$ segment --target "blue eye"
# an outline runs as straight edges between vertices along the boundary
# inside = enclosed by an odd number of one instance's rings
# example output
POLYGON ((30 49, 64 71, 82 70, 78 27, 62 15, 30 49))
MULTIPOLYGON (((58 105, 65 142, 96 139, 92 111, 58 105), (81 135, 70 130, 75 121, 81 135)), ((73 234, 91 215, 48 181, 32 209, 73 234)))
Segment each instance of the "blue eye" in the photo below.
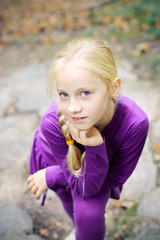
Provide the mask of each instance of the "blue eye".
POLYGON ((60 93, 59 95, 64 98, 68 97, 68 94, 66 93, 60 93))
POLYGON ((91 93, 87 91, 83 91, 82 94, 83 96, 87 96, 91 93))

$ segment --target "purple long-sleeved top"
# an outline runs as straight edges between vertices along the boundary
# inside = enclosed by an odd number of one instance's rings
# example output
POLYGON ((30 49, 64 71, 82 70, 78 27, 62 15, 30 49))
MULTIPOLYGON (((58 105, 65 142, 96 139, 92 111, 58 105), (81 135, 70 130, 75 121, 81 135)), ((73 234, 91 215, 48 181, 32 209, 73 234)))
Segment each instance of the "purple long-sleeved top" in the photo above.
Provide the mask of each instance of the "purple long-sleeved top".
POLYGON ((78 143, 79 148, 85 149, 86 153, 82 171, 83 172, 82 176, 76 177, 68 170, 66 157, 68 149, 65 139, 61 132, 58 122, 59 116, 58 105, 58 101, 55 101, 44 115, 41 121, 41 124, 35 135, 30 161, 30 172, 33 173, 42 168, 46 168, 46 181, 49 188, 55 191, 57 186, 61 185, 65 186, 83 197, 89 198, 97 194, 101 191, 110 191, 110 197, 117 199, 119 198, 122 186, 132 173, 136 166, 144 146, 147 135, 149 124, 147 116, 140 107, 138 107, 136 103, 124 96, 120 95, 117 101, 115 112, 111 121, 101 132, 104 142, 97 146, 83 146, 78 143))

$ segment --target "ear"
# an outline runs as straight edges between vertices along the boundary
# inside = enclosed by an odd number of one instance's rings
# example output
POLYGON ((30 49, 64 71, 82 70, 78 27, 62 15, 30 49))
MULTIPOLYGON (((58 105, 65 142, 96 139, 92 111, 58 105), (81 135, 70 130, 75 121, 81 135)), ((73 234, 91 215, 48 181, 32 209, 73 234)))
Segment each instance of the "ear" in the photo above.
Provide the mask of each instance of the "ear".
POLYGON ((116 77, 112 83, 111 91, 110 92, 110 96, 111 98, 115 98, 118 97, 118 96, 120 92, 121 81, 120 77, 116 77))

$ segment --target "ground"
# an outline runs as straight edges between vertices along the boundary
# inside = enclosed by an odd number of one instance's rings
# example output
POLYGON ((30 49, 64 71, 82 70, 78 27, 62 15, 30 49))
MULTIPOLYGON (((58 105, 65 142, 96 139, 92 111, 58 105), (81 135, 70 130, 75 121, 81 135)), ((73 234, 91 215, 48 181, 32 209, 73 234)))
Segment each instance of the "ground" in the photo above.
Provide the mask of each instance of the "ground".
MULTIPOLYGON (((85 36, 90 33, 87 32, 87 28, 84 29, 75 29, 65 31, 61 29, 52 31, 49 36, 54 35, 54 42, 48 44, 41 41, 37 41, 37 39, 47 39, 48 33, 40 32, 33 36, 32 41, 27 41, 27 43, 23 37, 20 41, 15 41, 4 48, 1 53, 0 76, 0 81, 10 76, 14 73, 28 66, 38 63, 45 64, 53 58, 56 51, 66 42, 72 38, 85 36)), ((30 192, 28 192, 25 185, 23 193, 22 193, 19 185, 19 181, 25 182, 28 175, 27 166, 27 156, 29 159, 29 152, 20 166, 21 169, 23 166, 23 175, 18 175, 17 185, 13 187, 21 194, 17 197, 15 192, 14 200, 10 199, 10 196, 7 196, 9 202, 17 202, 20 206, 28 211, 32 217, 34 222, 34 227, 35 233, 40 234, 47 237, 48 232, 50 235, 50 239, 62 239, 70 232, 73 227, 68 217, 65 213, 60 203, 54 193, 49 192, 45 207, 40 208, 40 201, 36 202, 30 192)), ((136 37, 128 41, 120 42, 114 36, 109 39, 106 39, 106 25, 96 25, 92 28, 92 32, 96 36, 107 41, 116 54, 118 60, 126 59, 130 61, 133 67, 132 69, 140 79, 152 80, 160 86, 159 75, 156 66, 156 61, 150 57, 156 55, 160 44, 160 40, 151 38, 145 39, 141 36, 137 38, 136 37)), ((116 209, 115 214, 118 214, 123 211, 124 206, 116 209)), ((8 174, 12 174, 13 169, 12 171, 8 171, 8 174)), ((10 114, 8 111, 6 114, 10 114)))

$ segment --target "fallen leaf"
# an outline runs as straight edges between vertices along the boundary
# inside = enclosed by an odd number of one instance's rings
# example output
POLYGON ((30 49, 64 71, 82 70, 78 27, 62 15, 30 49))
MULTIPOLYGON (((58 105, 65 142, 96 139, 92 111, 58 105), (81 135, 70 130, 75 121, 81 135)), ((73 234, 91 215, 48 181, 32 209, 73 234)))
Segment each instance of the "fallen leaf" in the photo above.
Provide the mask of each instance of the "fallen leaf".
POLYGON ((5 49, 5 48, 4 44, 0 43, 0 53, 3 53, 5 49))
POLYGON ((32 215, 32 219, 35 221, 37 218, 37 216, 36 215, 32 215))
POLYGON ((16 111, 14 107, 12 106, 11 106, 7 108, 5 114, 7 115, 11 115, 15 114, 16 111))
POLYGON ((50 223, 50 227, 53 229, 57 228, 56 227, 56 223, 55 220, 52 220, 50 223))
POLYGON ((101 18, 100 23, 101 23, 106 25, 111 23, 112 22, 112 18, 107 16, 108 17, 101 18))
POLYGON ((59 222, 56 220, 52 220, 50 223, 50 227, 53 229, 57 228, 55 227, 63 228, 63 224, 59 222))
POLYGON ((43 45, 44 45, 48 46, 53 44, 54 43, 54 39, 50 37, 44 37, 41 41, 43 45))
POLYGON ((53 233, 53 238, 55 239, 59 239, 59 237, 57 233, 53 233))
POLYGON ((77 15, 78 18, 86 18, 87 16, 87 19, 90 15, 91 14, 89 10, 82 10, 78 12, 77 15))
POLYGON ((127 228, 127 224, 123 224, 122 227, 123 231, 124 230, 127 228))
POLYGON ((151 47, 150 44, 149 44, 145 42, 137 45, 137 49, 138 49, 143 53, 145 53, 149 51, 151 47))
POLYGON ((141 51, 139 50, 135 50, 133 54, 134 56, 139 57, 141 55, 141 51))
POLYGON ((153 220, 153 218, 149 217, 148 217, 145 219, 149 222, 152 222, 153 220))
POLYGON ((158 163, 159 161, 160 163, 160 153, 154 153, 154 161, 158 163))
POLYGON ((150 50, 151 46, 147 43, 143 42, 145 43, 138 44, 136 47, 136 50, 134 52, 134 56, 138 56, 137 57, 143 54, 148 52, 150 50))
POLYGON ((46 229, 40 229, 40 235, 44 237, 49 237, 49 235, 50 235, 48 230, 46 229))
POLYGON ((106 212, 107 216, 111 216, 110 217, 114 215, 114 212, 110 209, 106 209, 106 212))
POLYGON ((119 208, 122 207, 124 199, 120 199, 120 200, 115 201, 112 203, 115 208, 119 208))
POLYGON ((62 224, 61 227, 61 229, 66 229, 67 227, 67 225, 66 224, 62 224))
POLYGON ((117 37, 113 37, 112 36, 111 41, 113 44, 117 44, 118 40, 117 37))
POLYGON ((114 238, 116 239, 120 239, 120 237, 119 232, 118 234, 117 232, 113 234, 114 238))
POLYGON ((156 153, 160 153, 160 145, 156 145, 154 148, 154 150, 156 153))

